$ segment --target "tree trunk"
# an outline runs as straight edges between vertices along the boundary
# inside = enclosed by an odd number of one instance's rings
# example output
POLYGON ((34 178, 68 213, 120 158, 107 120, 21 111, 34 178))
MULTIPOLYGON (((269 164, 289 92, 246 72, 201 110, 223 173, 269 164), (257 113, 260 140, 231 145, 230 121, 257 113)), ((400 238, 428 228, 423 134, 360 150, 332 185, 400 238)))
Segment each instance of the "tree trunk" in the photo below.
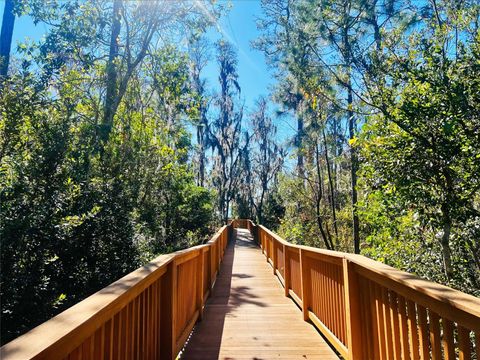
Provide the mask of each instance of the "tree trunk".
POLYGON ((15 21, 14 6, 14 0, 6 0, 4 10, 0 38, 0 81, 7 77, 10 57, 11 46, 15 21))
POLYGON ((208 124, 207 125, 206 110, 202 104, 200 108, 201 118, 201 122, 197 128, 197 140, 199 147, 198 181, 199 185, 203 187, 205 184, 205 171, 206 153, 205 155, 206 147, 206 131, 208 124))
POLYGON ((330 167, 330 163, 326 138, 325 130, 324 128, 322 129, 323 133, 323 137, 325 149, 325 156, 329 186, 330 194, 330 202, 332 211, 333 221, 335 236, 335 241, 337 244, 338 240, 338 230, 336 212, 335 196, 334 191, 334 186, 330 167))
POLYGON ((453 275, 453 269, 451 257, 451 251, 449 243, 450 235, 451 233, 452 221, 448 212, 448 209, 446 205, 442 206, 443 222, 443 232, 441 240, 442 252, 444 264, 444 270, 446 277, 450 280, 453 275))
MULTIPOLYGON (((354 250, 356 254, 360 254, 359 217, 358 219, 357 209, 358 198, 357 189, 357 180, 358 160, 358 156, 357 151, 354 144, 352 144, 350 149, 351 153, 351 185, 352 207, 353 232, 354 250)), ((348 99, 349 109, 347 113, 348 118, 349 130, 349 137, 352 142, 355 136, 356 124, 353 112, 351 109, 353 103, 351 83, 349 78, 348 99)))
POLYGON ((224 221, 225 216, 224 215, 225 211, 224 210, 225 206, 224 205, 224 194, 222 188, 223 187, 220 187, 218 195, 218 201, 219 219, 222 224, 224 221))
POLYGON ((264 197, 266 190, 265 188, 262 188, 262 191, 259 204, 258 207, 257 216, 258 222, 259 224, 263 224, 263 207, 264 197))
POLYGON ((351 183, 352 219, 354 251, 357 255, 360 253, 359 219, 357 212, 357 201, 358 203, 357 184, 358 154, 353 142, 355 138, 356 130, 356 120, 353 111, 353 96, 351 67, 352 63, 352 50, 348 31, 349 29, 347 24, 350 10, 348 2, 346 1, 344 19, 345 23, 343 27, 343 42, 347 81, 346 89, 347 91, 347 112, 350 144, 351 162, 351 183))
POLYGON ((453 271, 451 257, 451 252, 449 244, 449 240, 451 231, 451 223, 448 222, 444 224, 443 229, 443 233, 441 241, 444 264, 444 270, 446 275, 448 279, 451 279, 453 275, 453 271))
POLYGON ((302 146, 303 140, 304 123, 303 119, 299 116, 297 120, 297 129, 296 146, 298 151, 297 160, 297 171, 299 178, 301 178, 305 183, 305 176, 304 159, 302 146))
MULTIPOLYGON (((338 132, 338 126, 337 119, 336 115, 333 119, 333 142, 334 146, 333 149, 333 153, 334 159, 335 159, 339 157, 338 144, 339 139, 338 132)), ((335 189, 334 187, 335 193, 336 194, 337 194, 339 190, 338 186, 339 182, 338 177, 338 171, 337 169, 338 165, 336 161, 334 160, 333 165, 333 174, 335 189)))
POLYGON ((320 165, 320 156, 319 151, 318 140, 315 145, 315 163, 317 175, 317 179, 318 187, 316 197, 316 204, 315 202, 316 210, 316 217, 318 226, 325 244, 326 248, 333 251, 333 245, 331 239, 325 231, 323 225, 323 219, 321 215, 321 210, 320 206, 322 198, 323 198, 322 179, 320 165))
POLYGON ((205 169, 205 136, 204 129, 205 131, 203 124, 197 126, 197 132, 198 154, 199 160, 198 169, 198 185, 203 187, 204 185, 205 169))
POLYGON ((230 205, 230 200, 227 198, 225 202, 225 208, 224 223, 225 225, 228 224, 229 209, 230 205))
POLYGON ((368 4, 368 15, 369 13, 367 20, 371 24, 373 28, 374 40, 376 48, 376 49, 379 53, 381 50, 381 37, 380 26, 378 21, 377 10, 377 2, 376 0, 369 3, 368 4))
POLYGON ((116 66, 116 62, 119 54, 118 38, 120 34, 121 26, 121 16, 122 0, 115 0, 113 5, 112 22, 109 56, 107 67, 107 88, 105 102, 103 121, 101 128, 100 137, 103 143, 107 141, 113 125, 113 120, 115 113, 114 109, 118 90, 117 79, 118 75, 116 66))

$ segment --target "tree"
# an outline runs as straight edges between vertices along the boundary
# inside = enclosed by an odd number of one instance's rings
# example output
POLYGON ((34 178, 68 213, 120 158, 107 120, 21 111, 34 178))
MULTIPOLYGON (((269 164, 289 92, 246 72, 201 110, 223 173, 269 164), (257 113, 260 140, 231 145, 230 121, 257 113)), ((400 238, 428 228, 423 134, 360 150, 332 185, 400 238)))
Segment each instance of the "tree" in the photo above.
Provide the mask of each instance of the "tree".
POLYGON ((250 189, 252 201, 255 211, 258 223, 263 224, 264 217, 263 213, 265 201, 268 196, 271 189, 282 166, 285 153, 277 143, 275 139, 277 130, 272 120, 268 114, 267 100, 261 96, 256 103, 256 108, 250 116, 252 125, 252 140, 254 148, 254 152, 249 154, 251 164, 247 169, 247 183, 252 184, 250 189), (249 179, 251 173, 254 177, 249 179))
POLYGON ((265 53, 267 62, 276 69, 275 76, 279 80, 274 97, 276 101, 282 105, 286 112, 292 111, 296 119, 296 134, 293 141, 296 151, 297 162, 296 166, 297 176, 303 179, 305 175, 304 152, 303 144, 305 121, 303 113, 303 103, 302 88, 303 84, 301 80, 303 70, 308 68, 306 52, 309 51, 304 45, 302 34, 298 25, 299 20, 297 16, 298 6, 295 2, 288 0, 280 0, 270 1, 262 0, 262 9, 265 16, 257 21, 257 27, 262 31, 262 35, 254 42, 254 46, 265 53))
POLYGON ((213 182, 218 192, 218 208, 221 220, 224 224, 228 221, 230 203, 234 196, 234 192, 239 181, 240 142, 241 126, 243 115, 243 106, 238 104, 240 93, 240 87, 238 83, 237 64, 236 53, 230 44, 222 40, 216 43, 217 53, 217 60, 219 67, 219 76, 220 92, 216 105, 218 109, 218 116, 212 123, 209 128, 209 141, 213 150, 217 155, 213 165, 213 182))
POLYGON ((117 71, 119 51, 119 38, 121 27, 121 13, 123 5, 123 0, 114 0, 111 21, 112 25, 111 27, 110 46, 107 67, 107 77, 106 81, 107 87, 105 99, 103 126, 101 132, 101 137, 102 141, 108 140, 109 133, 113 123, 113 117, 116 111, 118 101, 116 101, 117 95, 117 71))
MULTIPOLYGON (((335 52, 334 63, 328 61, 324 55, 320 55, 318 51, 314 51, 319 57, 324 66, 329 70, 340 87, 345 93, 346 102, 345 111, 350 144, 355 141, 357 130, 357 120, 354 109, 353 69, 355 60, 354 50, 358 37, 361 32, 359 28, 359 15, 364 9, 356 7, 357 3, 351 0, 343 0, 337 1, 321 1, 316 12, 313 12, 313 22, 316 23, 320 30, 319 35, 329 44, 327 52, 332 50, 335 52)), ((350 168, 352 215, 352 230, 354 249, 355 254, 360 252, 360 228, 357 210, 358 195, 357 186, 358 156, 356 148, 350 145, 350 168)), ((314 10, 310 6, 309 10, 314 10)))
MULTIPOLYGON (((313 220, 319 230, 319 235, 329 249, 334 246, 326 226, 323 206, 328 205, 331 209, 333 221, 332 225, 337 242, 339 235, 337 217, 337 205, 345 203, 336 199, 340 194, 338 187, 340 175, 356 182, 356 171, 347 174, 336 172, 339 167, 336 161, 341 158, 342 150, 345 145, 338 119, 346 118, 346 122, 350 124, 353 132, 355 126, 353 97, 346 96, 345 78, 347 66, 343 65, 343 53, 336 46, 338 42, 338 29, 327 29, 323 23, 330 17, 339 15, 339 11, 334 11, 332 3, 299 1, 301 2, 277 1, 273 3, 264 2, 264 10, 268 17, 259 24, 264 33, 257 44, 277 67, 279 83, 275 99, 288 109, 293 110, 297 119, 297 131, 293 142, 298 151, 297 176, 301 178, 307 191, 313 191, 316 201, 313 220), (333 132, 331 145, 326 143, 328 130, 333 132), (328 179, 328 193, 323 191, 323 179, 328 179), (328 146, 335 156, 332 167, 328 146), (350 106, 343 101, 344 94, 350 101, 350 106), (334 122, 333 126, 327 126, 327 118, 334 122), (327 174, 326 178, 322 175, 323 171, 327 174), (276 41, 279 37, 285 41, 276 41), (327 162, 323 164, 323 157, 327 162)), ((303 203, 298 202, 297 213, 310 212, 310 205, 302 209, 303 203)), ((358 216, 351 206, 354 229, 358 229, 358 216)), ((350 195, 355 203, 356 185, 350 195)), ((358 246, 358 241, 354 241, 354 248, 358 246)), ((344 7, 336 10, 346 11, 344 7)), ((338 23, 336 19, 329 24, 338 23)), ((348 28, 349 37, 352 30, 348 28)))
POLYGON ((201 29, 208 23, 199 16, 203 10, 196 7, 195 3, 175 3, 164 0, 159 0, 136 4, 130 3, 123 3, 123 0, 114 0, 111 22, 111 28, 109 54, 107 66, 106 92, 103 119, 100 128, 100 138, 102 142, 107 141, 113 123, 114 117, 126 91, 128 83, 136 68, 142 63, 149 52, 149 48, 160 30, 173 29, 177 31, 184 26, 190 26, 201 29), (125 32, 121 33, 121 22, 125 24, 125 32), (124 35, 124 43, 120 44, 120 35, 124 35), (118 52, 123 48, 123 53, 118 52), (128 11, 127 7, 132 9, 128 11))
POLYGON ((205 39, 196 35, 191 35, 190 42, 191 75, 192 79, 192 88, 196 95, 198 104, 198 118, 194 120, 196 125, 197 155, 198 164, 197 169, 197 184, 201 186, 205 186, 206 160, 207 140, 206 131, 209 125, 207 115, 209 103, 209 99, 206 93, 206 81, 201 78, 202 71, 206 65, 209 57, 209 44, 205 39))
MULTIPOLYGON (((432 13, 437 14, 425 23, 423 28, 402 41, 399 49, 391 52, 381 71, 389 74, 389 82, 384 82, 374 98, 381 113, 372 118, 372 125, 365 128, 362 154, 367 162, 364 175, 371 187, 370 193, 377 191, 380 186, 384 191, 395 195, 395 199, 412 211, 416 219, 428 230, 430 241, 436 237, 441 249, 444 276, 447 281, 455 281, 458 265, 454 255, 463 247, 468 249, 469 266, 476 270, 466 271, 474 274, 479 272, 478 247, 473 240, 463 238, 462 232, 477 221, 480 214, 475 204, 478 194, 478 174, 480 170, 478 160, 478 146, 480 139, 473 129, 478 128, 478 113, 476 97, 478 84, 478 66, 474 65, 478 59, 478 30, 460 24, 456 19, 467 16, 464 10, 454 10, 444 3, 439 4, 433 3, 432 13), (465 44, 461 45, 452 40, 458 36, 459 31, 465 38, 465 44), (447 18, 446 13, 457 14, 447 18)), ((468 10, 469 16, 478 19, 478 8, 468 10)))
POLYGON ((195 185, 188 156, 191 146, 186 123, 197 111, 193 97, 185 54, 177 47, 167 46, 185 26, 202 31, 206 23, 191 3, 173 7, 172 2, 161 2, 121 3, 121 26, 117 38, 118 56, 112 56, 117 78, 114 93, 115 102, 107 137, 100 141, 99 126, 104 120, 107 71, 112 27, 112 6, 98 1, 52 3, 50 8, 33 1, 27 4, 27 11, 35 20, 49 22, 49 31, 39 43, 19 44, 21 62, 10 70, 9 84, 0 93, 0 220, 0 236, 2 240, 0 285, 2 301, 1 340, 6 342, 119 278, 159 253, 201 243, 210 235, 213 216, 213 197, 210 191, 195 185), (163 37, 150 41, 148 36, 156 37, 161 29, 163 37), (153 35, 154 23, 158 21, 162 24, 153 35))

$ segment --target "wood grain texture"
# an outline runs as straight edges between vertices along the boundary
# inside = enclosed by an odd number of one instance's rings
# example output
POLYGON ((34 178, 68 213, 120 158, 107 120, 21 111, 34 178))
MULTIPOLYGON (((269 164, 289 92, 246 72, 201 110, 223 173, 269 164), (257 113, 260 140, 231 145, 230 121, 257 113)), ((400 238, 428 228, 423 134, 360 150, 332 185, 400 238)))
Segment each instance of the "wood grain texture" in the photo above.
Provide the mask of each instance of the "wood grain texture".
POLYGON ((256 246, 250 234, 245 229, 237 229, 238 237, 228 247, 212 294, 205 307, 203 319, 195 328, 190 339, 181 355, 181 359, 324 359, 339 359, 311 324, 303 321, 302 313, 292 301, 284 296, 284 291, 280 283, 272 273, 271 267, 265 260, 259 247, 256 246))

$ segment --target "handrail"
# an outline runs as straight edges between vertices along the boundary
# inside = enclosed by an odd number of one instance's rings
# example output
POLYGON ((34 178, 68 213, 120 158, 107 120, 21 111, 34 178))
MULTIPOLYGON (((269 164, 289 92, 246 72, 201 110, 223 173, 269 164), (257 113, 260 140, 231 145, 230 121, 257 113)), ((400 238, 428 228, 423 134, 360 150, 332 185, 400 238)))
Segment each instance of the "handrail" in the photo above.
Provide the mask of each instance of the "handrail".
POLYGON ((245 227, 251 231, 285 290, 285 295, 291 297, 302 309, 304 320, 311 321, 344 358, 351 359, 456 359, 471 359, 473 354, 480 360, 480 299, 445 286, 424 280, 363 256, 291 244, 268 229, 249 220, 238 220, 231 223, 235 227, 245 227))
POLYGON ((348 359, 453 359, 472 359, 473 353, 480 360, 480 299, 441 285, 430 282, 362 256, 291 244, 268 229, 249 220, 237 219, 220 229, 207 244, 161 256, 4 346, 0 350, 0 359, 93 359, 152 358, 173 359, 183 347, 196 321, 202 317, 203 307, 216 278, 222 258, 233 228, 244 227, 252 233, 285 290, 285 295, 291 297, 302 309, 304 320, 312 322, 341 355, 348 359))
POLYGON ((203 307, 215 281, 227 244, 231 237, 232 225, 221 227, 208 243, 158 257, 148 264, 134 271, 16 339, 0 348, 0 356, 1 360, 20 359, 112 359, 149 358, 174 359, 183 347, 196 321, 202 317, 203 307))

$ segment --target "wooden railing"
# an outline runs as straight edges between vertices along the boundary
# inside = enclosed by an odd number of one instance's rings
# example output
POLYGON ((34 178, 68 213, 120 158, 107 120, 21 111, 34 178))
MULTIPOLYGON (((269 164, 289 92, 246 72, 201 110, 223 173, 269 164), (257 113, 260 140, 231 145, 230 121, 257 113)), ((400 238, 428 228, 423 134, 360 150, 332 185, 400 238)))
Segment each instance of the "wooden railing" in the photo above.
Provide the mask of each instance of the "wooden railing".
POLYGON ((222 227, 207 244, 159 257, 22 336, 0 348, 0 359, 173 359, 183 347, 196 321, 202 317, 203 306, 215 281, 232 228, 243 227, 251 231, 285 290, 285 295, 291 297, 302 310, 304 319, 312 322, 341 355, 348 359, 480 359, 480 299, 422 279, 361 256, 290 244, 269 230, 248 220, 233 220, 230 225, 222 227))
POLYGON ((203 306, 215 281, 223 255, 232 231, 232 225, 221 228, 207 244, 160 256, 145 266, 131 273, 20 337, 5 345, 0 350, 1 360, 37 359, 174 359, 185 343, 196 321, 202 317, 203 306))
POLYGON ((290 296, 302 309, 304 319, 313 323, 343 357, 350 359, 480 359, 480 299, 438 284, 423 280, 413 275, 393 268, 362 256, 291 244, 269 230, 250 221, 237 221, 233 226, 246 227, 252 232, 276 275, 284 287, 286 296, 290 296))

